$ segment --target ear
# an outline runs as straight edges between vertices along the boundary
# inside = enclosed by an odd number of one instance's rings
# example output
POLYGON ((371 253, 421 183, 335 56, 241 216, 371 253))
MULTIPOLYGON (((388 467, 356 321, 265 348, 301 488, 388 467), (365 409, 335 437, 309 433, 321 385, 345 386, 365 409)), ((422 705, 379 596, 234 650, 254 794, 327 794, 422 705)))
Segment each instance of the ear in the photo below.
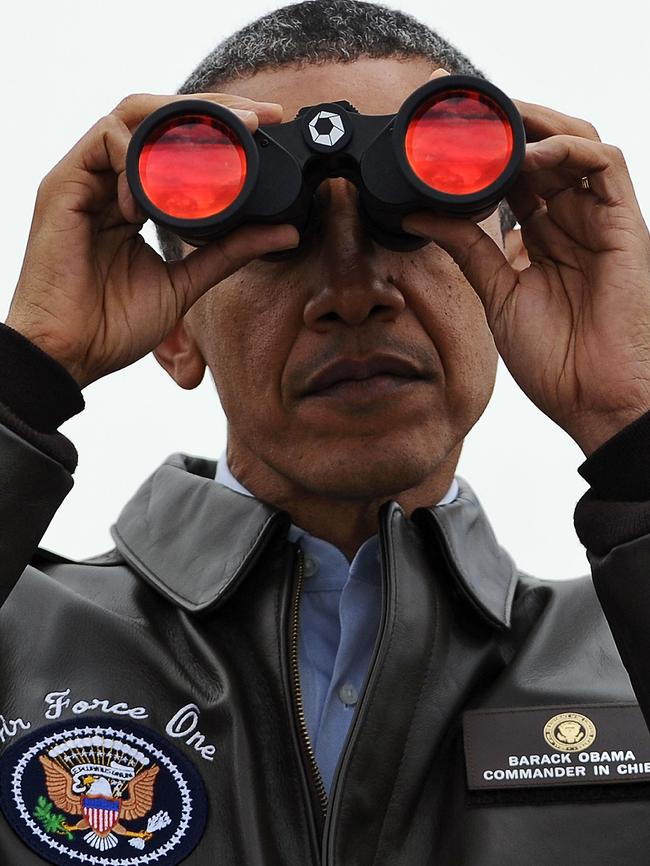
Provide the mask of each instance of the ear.
POLYGON ((511 266, 519 271, 523 270, 529 266, 530 262, 526 248, 523 242, 520 229, 510 229, 507 233, 504 239, 504 252, 507 259, 511 266))
POLYGON ((154 356, 158 362, 177 383, 180 387, 188 390, 196 388, 201 382, 204 376, 206 364, 185 318, 181 318, 177 323, 174 328, 153 352, 154 356))

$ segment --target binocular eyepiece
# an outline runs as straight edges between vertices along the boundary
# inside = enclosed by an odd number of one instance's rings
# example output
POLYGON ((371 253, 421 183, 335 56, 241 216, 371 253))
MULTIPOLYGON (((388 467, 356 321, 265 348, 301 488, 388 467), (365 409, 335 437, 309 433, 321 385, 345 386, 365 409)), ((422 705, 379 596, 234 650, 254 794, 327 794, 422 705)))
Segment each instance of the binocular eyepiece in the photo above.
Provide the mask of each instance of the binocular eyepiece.
POLYGON ((412 93, 394 115, 362 115, 345 100, 305 107, 290 122, 262 126, 253 134, 229 108, 201 99, 180 100, 161 107, 143 120, 133 135, 127 154, 127 178, 135 199, 147 216, 194 247, 212 241, 245 223, 291 223, 300 231, 302 243, 316 231, 319 219, 313 195, 323 179, 344 176, 357 186, 359 214, 371 238, 386 248, 405 251, 423 247, 428 241, 402 231, 401 220, 411 212, 428 209, 441 214, 479 221, 492 214, 516 179, 525 154, 525 134, 522 119, 513 102, 496 86, 475 76, 451 75, 431 80, 412 93))

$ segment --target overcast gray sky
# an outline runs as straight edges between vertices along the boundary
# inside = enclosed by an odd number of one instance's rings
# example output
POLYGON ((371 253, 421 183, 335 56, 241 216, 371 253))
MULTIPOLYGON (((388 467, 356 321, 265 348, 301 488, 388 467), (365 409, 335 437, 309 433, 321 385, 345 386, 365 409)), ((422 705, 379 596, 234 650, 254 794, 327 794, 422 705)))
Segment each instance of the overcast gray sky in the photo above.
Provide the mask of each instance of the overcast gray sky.
MULTIPOLYGON (((281 5, 247 0, 226 4, 196 0, 187 5, 166 0, 115 0, 110 5, 58 0, 42 3, 29 1, 4 7, 0 47, 4 111, 2 128, 3 198, 0 315, 5 318, 20 269, 38 182, 82 134, 125 95, 135 92, 173 93, 187 74, 220 39, 253 18, 281 5)), ((511 96, 543 104, 594 122, 603 140, 619 145, 625 154, 646 219, 650 213, 650 169, 648 165, 647 37, 650 21, 646 3, 630 0, 608 3, 547 0, 539 5, 512 1, 437 3, 406 0, 389 5, 412 13, 450 39, 511 96)), ((218 457, 225 443, 225 424, 210 377, 192 393, 180 390, 150 357, 85 389, 86 411, 62 427, 81 453, 75 485, 44 537, 42 545, 74 557, 87 556, 112 547, 108 528, 133 490, 173 451, 218 457)), ((467 439, 459 470, 480 496, 500 540, 524 570, 543 577, 567 578, 586 572, 587 561, 572 526, 573 506, 586 487, 576 470, 583 457, 576 445, 527 400, 501 365, 495 394, 488 410, 467 439)))

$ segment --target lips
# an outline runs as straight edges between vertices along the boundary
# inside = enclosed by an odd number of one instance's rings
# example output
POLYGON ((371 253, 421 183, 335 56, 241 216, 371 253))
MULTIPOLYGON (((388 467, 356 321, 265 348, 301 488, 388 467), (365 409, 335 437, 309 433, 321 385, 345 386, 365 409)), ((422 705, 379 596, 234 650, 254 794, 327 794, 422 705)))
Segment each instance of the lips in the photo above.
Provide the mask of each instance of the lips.
POLYGON ((421 379, 428 378, 420 367, 414 362, 403 357, 384 354, 376 354, 364 359, 342 358, 328 365, 310 377, 308 379, 302 396, 313 396, 337 385, 348 382, 359 382, 379 376, 387 376, 405 379, 421 379))

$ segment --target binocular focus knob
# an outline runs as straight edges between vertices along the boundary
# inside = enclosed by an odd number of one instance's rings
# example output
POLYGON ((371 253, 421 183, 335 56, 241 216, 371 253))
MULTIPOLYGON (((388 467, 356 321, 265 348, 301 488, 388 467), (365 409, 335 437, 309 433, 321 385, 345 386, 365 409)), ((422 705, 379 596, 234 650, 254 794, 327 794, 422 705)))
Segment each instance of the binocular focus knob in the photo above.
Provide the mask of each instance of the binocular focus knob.
POLYGON ((342 150, 350 140, 352 133, 352 126, 348 118, 346 109, 335 103, 325 103, 311 107, 307 110, 299 113, 303 136, 308 147, 313 150, 320 153, 332 153, 342 150))

